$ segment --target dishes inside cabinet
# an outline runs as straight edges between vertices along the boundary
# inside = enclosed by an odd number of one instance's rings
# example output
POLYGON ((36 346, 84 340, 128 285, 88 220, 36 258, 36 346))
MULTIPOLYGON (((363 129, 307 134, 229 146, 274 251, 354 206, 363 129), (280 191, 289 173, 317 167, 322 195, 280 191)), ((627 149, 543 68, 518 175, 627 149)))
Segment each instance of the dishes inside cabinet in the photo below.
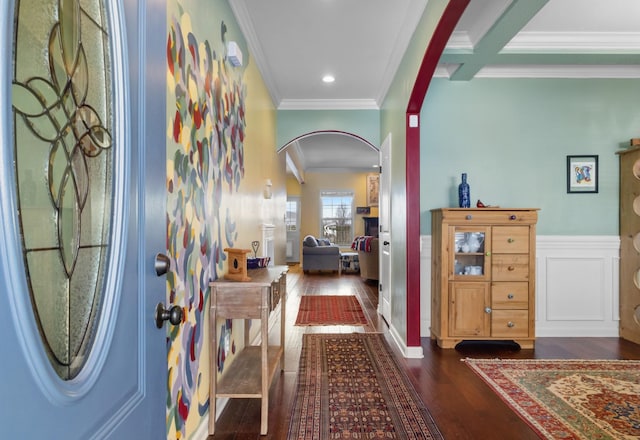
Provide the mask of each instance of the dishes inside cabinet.
POLYGON ((480 252, 483 246, 484 240, 484 233, 478 232, 455 232, 455 252, 469 253, 473 253, 480 252))

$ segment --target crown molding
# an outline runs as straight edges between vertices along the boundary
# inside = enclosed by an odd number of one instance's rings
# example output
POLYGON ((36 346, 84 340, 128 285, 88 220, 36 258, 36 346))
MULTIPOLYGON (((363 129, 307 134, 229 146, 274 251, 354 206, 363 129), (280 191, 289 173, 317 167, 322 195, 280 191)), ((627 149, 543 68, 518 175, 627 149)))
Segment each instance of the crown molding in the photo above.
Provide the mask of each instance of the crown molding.
POLYGON ((255 28, 248 12, 245 2, 239 1, 229 0, 229 4, 241 30, 249 48, 249 53, 246 58, 252 58, 259 70, 266 87, 270 94, 274 105, 277 107, 281 99, 280 95, 275 82, 270 74, 271 70, 268 66, 268 62, 261 45, 260 40, 255 32, 255 28))
POLYGON ((480 70, 475 76, 477 78, 561 78, 584 79, 636 79, 640 78, 640 65, 636 66, 622 65, 609 65, 607 66, 595 65, 505 65, 503 66, 488 66, 480 70))
POLYGON ((370 173, 374 171, 372 167, 360 167, 354 166, 352 167, 311 167, 306 169, 305 172, 310 173, 322 174, 347 173, 370 173))
POLYGON ((379 110, 379 106, 375 100, 371 99, 365 99, 345 100, 337 99, 333 100, 315 99, 304 100, 302 99, 285 99, 280 102, 277 110, 379 110))
MULTIPOLYGON (((378 108, 385 98, 405 54, 414 36, 413 33, 403 32, 399 32, 382 78, 377 98, 378 108)), ((425 9, 427 4, 427 0, 413 0, 411 5, 407 8, 407 13, 404 19, 402 29, 416 29, 425 9)))
POLYGON ((448 50, 473 50, 474 45, 468 32, 462 31, 454 31, 451 35, 449 39, 445 48, 445 52, 448 50))
MULTIPOLYGON (((520 32, 508 43, 504 47, 501 51, 529 51, 533 52, 546 51, 564 52, 569 51, 603 51, 620 52, 631 51, 636 52, 640 50, 640 32, 520 32)), ((445 50, 474 50, 474 45, 468 32, 460 31, 455 31, 449 39, 445 50)))
MULTIPOLYGON (((473 78, 540 78, 603 79, 640 79, 640 65, 502 65, 500 66, 487 66, 480 70, 473 78)), ((450 78, 453 73, 456 69, 458 65, 444 65, 440 64, 437 68, 433 77, 440 78, 450 78)))
POLYGON ((569 51, 608 51, 619 52, 632 51, 637 52, 640 48, 640 32, 520 32, 504 47, 503 51, 543 51, 547 50, 560 52, 569 51))

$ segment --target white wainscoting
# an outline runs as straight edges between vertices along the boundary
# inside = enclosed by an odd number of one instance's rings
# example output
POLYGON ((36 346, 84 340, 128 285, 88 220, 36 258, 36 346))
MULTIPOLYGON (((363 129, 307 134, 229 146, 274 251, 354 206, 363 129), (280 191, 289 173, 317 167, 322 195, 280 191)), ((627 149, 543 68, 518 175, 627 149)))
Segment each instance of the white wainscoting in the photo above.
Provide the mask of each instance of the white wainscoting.
MULTIPOLYGON (((599 337, 617 337, 619 324, 619 254, 620 242, 618 236, 537 236, 536 252, 536 337, 570 337, 574 336, 599 337)), ((431 236, 421 236, 421 337, 430 337, 431 302, 431 236)))

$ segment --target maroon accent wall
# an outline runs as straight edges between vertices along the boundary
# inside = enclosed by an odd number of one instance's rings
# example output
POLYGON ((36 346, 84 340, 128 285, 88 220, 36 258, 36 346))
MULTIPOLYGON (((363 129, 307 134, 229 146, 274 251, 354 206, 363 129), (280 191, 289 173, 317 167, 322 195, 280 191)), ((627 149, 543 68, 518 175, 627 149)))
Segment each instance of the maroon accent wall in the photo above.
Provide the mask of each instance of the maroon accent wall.
POLYGON ((419 116, 429 85, 441 55, 449 38, 470 0, 450 0, 437 26, 425 52, 408 104, 406 114, 406 181, 407 203, 406 228, 407 238, 406 271, 407 313, 407 347, 420 346, 420 124, 413 128, 409 126, 409 120, 411 115, 419 116))

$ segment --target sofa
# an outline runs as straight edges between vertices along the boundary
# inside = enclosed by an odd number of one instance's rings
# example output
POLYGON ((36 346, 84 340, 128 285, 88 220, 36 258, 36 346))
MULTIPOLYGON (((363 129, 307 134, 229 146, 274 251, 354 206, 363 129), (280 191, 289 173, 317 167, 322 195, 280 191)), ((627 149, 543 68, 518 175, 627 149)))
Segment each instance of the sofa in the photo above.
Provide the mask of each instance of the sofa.
POLYGON ((355 238, 352 244, 352 248, 358 252, 359 265, 360 269, 360 277, 365 280, 379 281, 379 240, 377 237, 369 236, 360 236, 355 238))
POLYGON ((303 241, 302 253, 303 257, 302 267, 304 274, 311 270, 324 271, 338 271, 340 274, 341 255, 339 246, 331 243, 328 239, 317 238, 311 235, 307 235, 303 241))

